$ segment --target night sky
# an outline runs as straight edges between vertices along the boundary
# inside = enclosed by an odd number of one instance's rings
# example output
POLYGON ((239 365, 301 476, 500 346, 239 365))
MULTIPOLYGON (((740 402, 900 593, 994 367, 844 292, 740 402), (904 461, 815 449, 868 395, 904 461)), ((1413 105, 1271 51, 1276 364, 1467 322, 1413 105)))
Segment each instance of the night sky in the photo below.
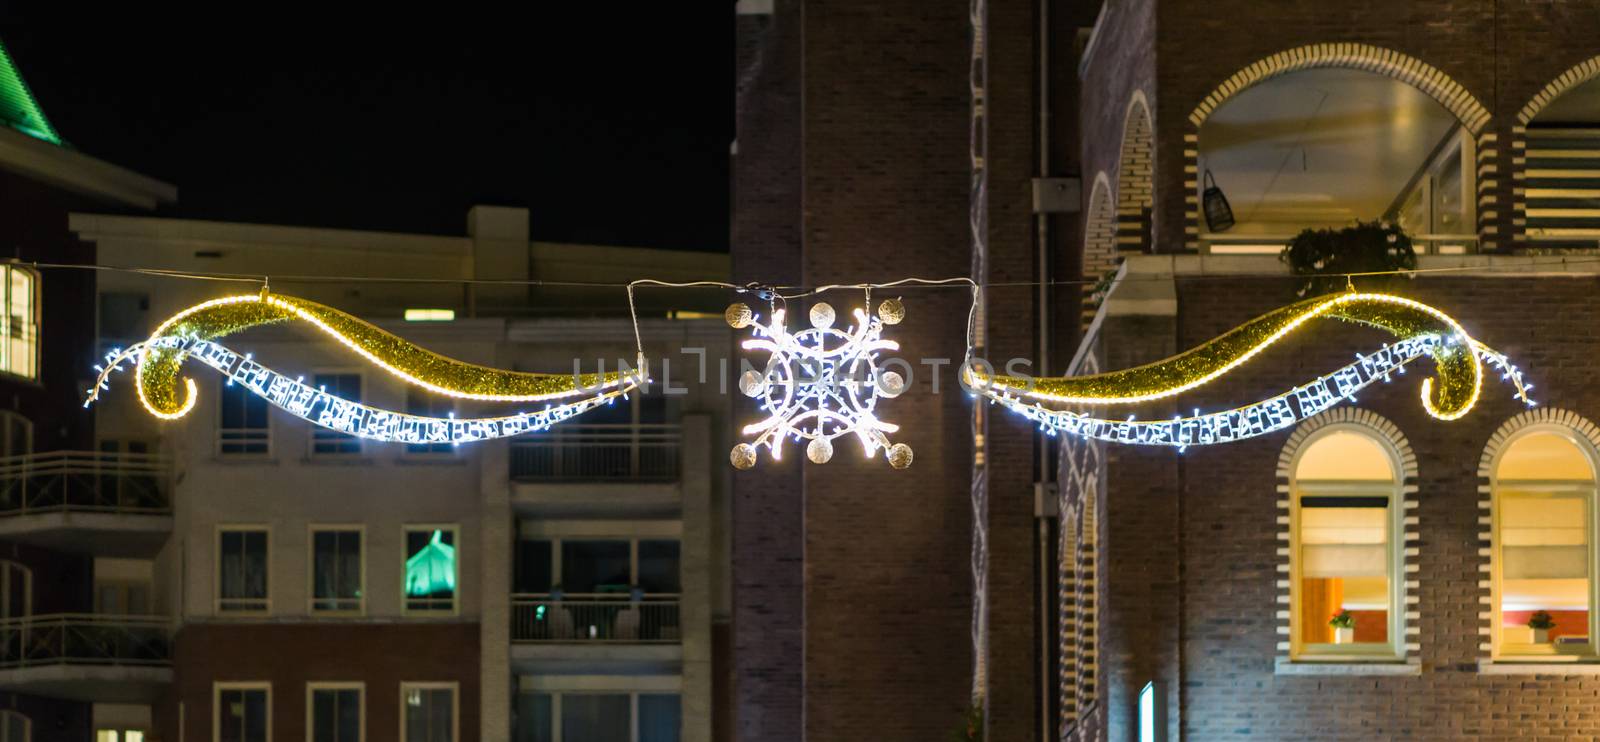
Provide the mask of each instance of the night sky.
POLYGON ((421 5, 441 20, 416 24, 400 4, 362 24, 274 4, 220 4, 187 8, 140 2, 109 17, 104 7, 62 3, 0 5, 0 34, 56 129, 78 150, 178 186, 179 204, 160 213, 175 217, 464 235, 466 211, 474 202, 529 207, 533 239, 726 251, 730 145, 733 134, 733 13, 725 3, 533 3, 538 13, 504 14, 510 6, 421 5))

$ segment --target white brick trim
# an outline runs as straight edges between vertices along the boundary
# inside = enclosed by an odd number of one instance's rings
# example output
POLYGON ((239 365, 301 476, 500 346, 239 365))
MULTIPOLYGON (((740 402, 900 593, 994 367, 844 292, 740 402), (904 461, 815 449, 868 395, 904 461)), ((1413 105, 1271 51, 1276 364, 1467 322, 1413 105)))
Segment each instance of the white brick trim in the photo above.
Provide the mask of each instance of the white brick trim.
POLYGON ((1571 89, 1600 76, 1600 56, 1595 56, 1569 68, 1549 83, 1522 108, 1518 115, 1518 123, 1524 126, 1528 124, 1546 107, 1557 98, 1571 89))

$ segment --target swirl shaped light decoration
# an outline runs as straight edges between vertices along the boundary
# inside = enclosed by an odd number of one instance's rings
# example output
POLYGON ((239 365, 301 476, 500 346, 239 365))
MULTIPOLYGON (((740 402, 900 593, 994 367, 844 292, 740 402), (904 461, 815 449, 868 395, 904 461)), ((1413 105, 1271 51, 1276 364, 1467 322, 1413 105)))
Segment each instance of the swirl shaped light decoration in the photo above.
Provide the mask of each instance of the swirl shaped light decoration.
POLYGON ((323 427, 371 440, 408 443, 459 443, 513 436, 542 429, 627 394, 649 379, 641 351, 636 369, 586 374, 551 374, 508 371, 464 362, 427 350, 349 314, 310 300, 262 292, 258 295, 237 295, 207 301, 179 312, 160 325, 147 340, 126 349, 115 349, 107 357, 84 405, 92 404, 109 386, 109 375, 132 364, 139 401, 151 415, 164 420, 181 419, 195 407, 198 391, 194 380, 181 374, 185 361, 197 360, 282 409, 323 427), (250 354, 238 354, 216 340, 250 328, 293 321, 303 322, 335 340, 370 363, 409 384, 439 394, 475 401, 515 403, 547 402, 542 410, 481 418, 438 418, 383 410, 333 395, 257 363, 250 354))
POLYGON ((1138 367, 1092 375, 1038 379, 990 374, 969 366, 963 373, 964 382, 975 392, 1038 423, 1042 430, 1111 442, 1179 447, 1228 442, 1270 433, 1317 414, 1371 384, 1405 372, 1406 364, 1425 356, 1434 360, 1436 376, 1422 380, 1420 395, 1425 411, 1441 420, 1456 420, 1469 412, 1479 398, 1487 365, 1514 388, 1513 396, 1531 406, 1535 404, 1522 373, 1508 358, 1469 336, 1452 317, 1431 306, 1398 295, 1350 292, 1303 301, 1266 313, 1206 343, 1172 357, 1138 367), (1050 404, 1092 408, 1122 406, 1176 397, 1225 376, 1314 319, 1337 319, 1382 329, 1395 337, 1395 342, 1308 383, 1256 403, 1226 411, 1156 421, 1116 420, 1045 405, 1050 404))

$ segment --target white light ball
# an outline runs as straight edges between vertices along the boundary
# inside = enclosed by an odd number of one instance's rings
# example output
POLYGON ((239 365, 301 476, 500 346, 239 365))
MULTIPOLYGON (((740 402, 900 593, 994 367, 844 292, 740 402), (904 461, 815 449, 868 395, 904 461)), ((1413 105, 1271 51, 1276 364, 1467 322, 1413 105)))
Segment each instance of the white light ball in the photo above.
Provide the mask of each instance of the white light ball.
POLYGON ((765 390, 766 382, 764 375, 760 372, 756 371, 752 369, 745 372, 741 375, 739 382, 739 388, 742 393, 750 397, 757 397, 765 390))
POLYGON ((733 447, 730 453, 730 460, 732 464, 736 469, 745 470, 751 469, 756 463, 757 452, 751 445, 744 443, 740 443, 733 447))
POLYGON ((753 321, 753 313, 749 306, 743 303, 734 303, 729 305, 725 312, 725 320, 732 328, 741 329, 750 325, 753 321))
POLYGON ((809 314, 809 318, 813 328, 822 329, 833 326, 836 316, 835 310, 827 302, 819 302, 811 307, 809 314))
POLYGON ((826 439, 818 438, 811 441, 807 446, 806 452, 809 460, 817 464, 823 464, 828 462, 831 458, 833 454, 833 447, 830 441, 826 439))
POLYGON ((898 324, 905 319, 905 307, 900 298, 891 298, 880 303, 877 313, 881 321, 888 325, 898 324))
POLYGON ((886 371, 879 375, 877 387, 880 395, 887 398, 895 398, 905 391, 905 381, 901 374, 894 371, 886 371))
POLYGON ((913 452, 910 446, 902 443, 892 445, 887 454, 888 459, 890 464, 894 469, 901 470, 908 468, 912 463, 913 459, 913 452))

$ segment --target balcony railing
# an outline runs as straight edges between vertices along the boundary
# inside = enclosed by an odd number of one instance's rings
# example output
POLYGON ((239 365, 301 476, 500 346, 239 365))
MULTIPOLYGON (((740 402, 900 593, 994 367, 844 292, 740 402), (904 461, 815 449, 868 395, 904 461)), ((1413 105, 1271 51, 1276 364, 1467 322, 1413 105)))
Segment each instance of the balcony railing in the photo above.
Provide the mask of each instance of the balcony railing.
POLYGON ((160 514, 170 512, 168 489, 170 466, 165 458, 153 455, 68 451, 46 453, 0 458, 0 516, 63 511, 160 514))
MULTIPOLYGON (((1264 254, 1277 255, 1297 235, 1291 234, 1254 234, 1206 233, 1201 235, 1202 251, 1211 254, 1264 254)), ((1419 254, 1439 254, 1443 255, 1477 253, 1478 236, 1470 234, 1410 234, 1415 251, 1419 254)))
POLYGON ((643 482, 670 482, 678 479, 681 426, 676 424, 604 425, 577 425, 565 424, 547 431, 518 438, 512 442, 510 461, 511 478, 517 481, 534 482, 622 481, 643 482))
POLYGON ((554 600, 547 594, 512 594, 512 641, 520 643, 675 643, 681 639, 678 595, 650 595, 636 602, 628 598, 590 594, 564 596, 562 600, 554 600))
POLYGON ((52 614, 0 620, 0 670, 51 665, 119 665, 162 666, 171 664, 172 623, 165 617, 88 614, 52 614))

